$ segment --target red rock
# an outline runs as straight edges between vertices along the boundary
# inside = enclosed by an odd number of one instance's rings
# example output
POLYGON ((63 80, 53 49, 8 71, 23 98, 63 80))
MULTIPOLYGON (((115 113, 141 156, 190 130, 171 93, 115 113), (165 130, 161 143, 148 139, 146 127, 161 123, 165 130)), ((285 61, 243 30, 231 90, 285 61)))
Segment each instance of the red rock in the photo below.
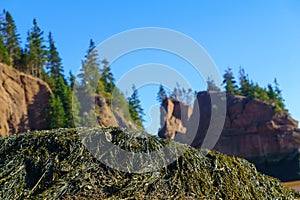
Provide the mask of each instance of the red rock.
POLYGON ((0 63, 0 106, 0 116, 1 114, 0 123, 0 134, 1 136, 19 133, 31 129, 31 130, 38 129, 47 129, 46 116, 46 111, 51 93, 49 86, 43 81, 39 79, 29 75, 20 72, 13 68, 0 63))

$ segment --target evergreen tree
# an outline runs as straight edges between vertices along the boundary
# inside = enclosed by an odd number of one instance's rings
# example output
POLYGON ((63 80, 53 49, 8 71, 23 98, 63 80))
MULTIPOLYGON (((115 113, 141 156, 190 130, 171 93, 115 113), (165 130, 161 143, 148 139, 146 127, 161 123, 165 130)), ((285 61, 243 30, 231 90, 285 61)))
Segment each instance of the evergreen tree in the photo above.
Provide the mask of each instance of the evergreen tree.
POLYGON ((145 115, 141 106, 141 101, 140 103, 138 91, 133 84, 132 90, 133 88, 133 93, 129 99, 129 111, 131 118, 135 123, 141 127, 143 126, 142 123, 144 120, 143 121, 143 116, 145 115))
POLYGON ((61 58, 60 58, 51 33, 50 31, 48 38, 49 43, 48 54, 48 58, 46 68, 48 71, 49 76, 56 82, 58 81, 63 74, 63 68, 61 62, 61 58))
POLYGON ((282 96, 282 92, 279 87, 279 85, 276 78, 274 80, 275 90, 274 90, 276 95, 275 104, 277 111, 280 110, 285 110, 284 100, 282 96))
POLYGON ((64 118, 64 127, 74 127, 74 123, 73 116, 74 112, 78 114, 78 110, 73 112, 72 107, 72 88, 69 87, 63 73, 63 68, 61 62, 61 58, 60 58, 51 33, 49 33, 49 45, 47 66, 48 72, 49 75, 47 79, 50 86, 51 86, 53 93, 59 97, 62 103, 65 115, 64 118))
POLYGON ((103 60, 102 62, 103 66, 101 70, 100 71, 101 76, 100 81, 102 82, 105 89, 105 92, 110 93, 112 93, 115 86, 114 82, 114 78, 110 68, 109 63, 107 60, 103 60))
POLYGON ((4 63, 8 65, 9 65, 11 64, 9 56, 2 40, 2 38, 0 35, 0 62, 4 63))
POLYGON ((267 92, 268 96, 271 101, 275 101, 276 99, 276 94, 271 84, 268 84, 267 87, 267 92))
POLYGON ((50 99, 48 108, 47 113, 47 120, 49 128, 52 129, 58 128, 65 127, 65 117, 64 119, 65 114, 64 110, 63 105, 60 98, 57 96, 53 94, 52 94, 50 99))
POLYGON ((0 25, 0 30, 2 37, 4 45, 6 48, 10 60, 10 64, 11 62, 15 68, 21 58, 21 56, 20 37, 18 33, 17 34, 17 29, 14 21, 11 15, 8 11, 4 11, 4 18, 0 25))
POLYGON ((209 77, 208 76, 207 83, 207 90, 210 91, 221 91, 219 87, 215 84, 214 80, 209 77))
POLYGON ((157 100, 160 104, 161 103, 167 98, 167 96, 166 92, 162 84, 160 84, 158 93, 157 94, 157 100))
POLYGON ((35 18, 33 21, 33 27, 29 33, 28 31, 27 43, 29 66, 30 74, 37 77, 41 77, 42 74, 44 69, 43 68, 47 60, 47 53, 45 45, 43 44, 44 40, 43 37, 43 33, 37 24, 37 22, 35 18))
POLYGON ((98 83, 100 78, 99 69, 99 62, 98 53, 94 44, 93 40, 90 40, 90 44, 84 61, 82 62, 82 66, 80 70, 81 71, 78 75, 81 81, 80 86, 86 90, 85 92, 91 96, 95 94, 98 83))
POLYGON ((30 61, 29 60, 29 55, 28 50, 29 49, 25 48, 21 50, 21 55, 18 65, 17 63, 17 68, 18 70, 28 74, 30 74, 31 71, 29 65, 30 61))
POLYGON ((79 80, 80 78, 80 82, 78 85, 77 89, 76 94, 80 103, 80 115, 82 120, 81 124, 86 125, 93 125, 91 120, 95 118, 92 114, 95 110, 95 102, 94 102, 100 78, 99 67, 99 62, 98 53, 94 44, 93 40, 90 40, 90 44, 84 61, 82 61, 82 66, 78 75, 79 80))
POLYGON ((74 87, 76 82, 76 79, 72 72, 70 70, 69 75, 70 88, 73 90, 74 87))
POLYGON ((253 82, 252 84, 249 80, 248 75, 247 76, 244 69, 240 67, 239 72, 239 85, 240 83, 239 93, 244 96, 251 96, 253 91, 252 92, 253 86, 253 82))
POLYGON ((232 92, 230 93, 235 94, 237 93, 236 84, 235 86, 236 82, 234 79, 233 72, 232 74, 231 68, 227 68, 229 69, 225 70, 225 74, 223 75, 224 81, 223 79, 223 83, 225 86, 226 92, 232 92))

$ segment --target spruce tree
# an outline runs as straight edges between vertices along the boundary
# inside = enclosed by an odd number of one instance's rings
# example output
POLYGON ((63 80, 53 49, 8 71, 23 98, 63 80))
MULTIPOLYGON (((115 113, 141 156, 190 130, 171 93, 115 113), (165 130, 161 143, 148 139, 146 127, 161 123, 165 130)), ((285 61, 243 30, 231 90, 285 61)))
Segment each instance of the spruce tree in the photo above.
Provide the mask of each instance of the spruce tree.
POLYGON ((48 76, 47 80, 52 89, 53 93, 59 97, 62 103, 65 115, 64 116, 64 127, 74 127, 73 115, 72 106, 72 88, 69 87, 63 73, 63 69, 60 57, 56 47, 51 33, 49 33, 49 39, 48 58, 47 62, 48 76))
POLYGON ((133 93, 129 99, 129 111, 131 118, 135 123, 141 127, 143 127, 142 123, 144 120, 143 121, 143 116, 145 115, 141 106, 141 101, 140 103, 138 91, 135 87, 134 84, 132 88, 133 92, 133 93))
POLYGON ((49 129, 54 129, 58 128, 65 127, 65 117, 64 119, 65 114, 64 110, 63 105, 60 98, 54 94, 52 94, 50 99, 47 111, 47 120, 49 129))
POLYGON ((9 56, 2 40, 2 38, 0 35, 0 62, 4 63, 8 65, 9 65, 11 64, 9 56))
POLYGON ((91 125, 91 119, 95 118, 90 114, 95 111, 95 105, 94 101, 95 99, 95 95, 97 91, 98 85, 100 79, 99 66, 100 61, 99 63, 98 53, 94 44, 93 40, 90 40, 90 44, 86 55, 84 61, 82 61, 82 66, 78 75, 78 79, 79 77, 80 81, 78 84, 77 90, 75 91, 77 96, 80 103, 80 115, 82 119, 82 124, 85 125, 91 125))
POLYGON ((282 92, 280 88, 279 89, 279 85, 276 78, 274 80, 275 89, 274 90, 276 95, 275 102, 276 108, 277 110, 275 111, 284 110, 285 110, 284 100, 282 96, 282 92))
POLYGON ((101 76, 100 81, 102 82, 105 89, 105 92, 110 93, 112 93, 115 86, 114 82, 114 78, 110 68, 109 63, 107 60, 103 60, 102 63, 103 65, 101 71, 100 69, 100 74, 101 76))
POLYGON ((37 22, 35 18, 33 21, 33 28, 28 32, 27 41, 28 56, 29 62, 30 74, 37 77, 41 77, 43 73, 44 68, 43 68, 46 63, 47 59, 47 54, 46 47, 44 44, 43 33, 37 24, 37 22))
POLYGON ((61 61, 61 58, 60 58, 52 36, 51 31, 48 36, 49 47, 48 48, 48 56, 46 68, 48 71, 48 75, 57 83, 60 78, 60 76, 63 76, 63 69, 61 61))
POLYGON ((98 83, 100 78, 99 67, 100 61, 99 63, 98 53, 94 44, 93 40, 90 40, 90 44, 84 61, 82 61, 82 66, 78 75, 79 79, 81 80, 80 87, 85 88, 85 92, 91 96, 95 94, 98 83))
POLYGON ((18 33, 17 34, 17 29, 14 21, 11 15, 8 11, 4 11, 4 18, 0 25, 0 30, 2 37, 4 45, 6 48, 10 61, 11 64, 13 64, 13 66, 17 68, 17 65, 21 57, 20 37, 18 33))
POLYGON ((226 92, 229 92, 233 94, 236 94, 237 90, 236 89, 236 81, 234 79, 233 72, 232 74, 231 68, 227 68, 229 69, 225 70, 225 74, 223 75, 224 81, 223 79, 223 83, 225 86, 226 92))
POLYGON ((252 92, 253 86, 249 80, 248 75, 247 76, 244 69, 240 67, 239 72, 239 82, 240 86, 239 90, 239 94, 245 96, 252 96, 252 92))
POLYGON ((160 104, 161 103, 167 98, 167 96, 166 92, 162 84, 160 84, 158 93, 157 94, 157 100, 160 104))

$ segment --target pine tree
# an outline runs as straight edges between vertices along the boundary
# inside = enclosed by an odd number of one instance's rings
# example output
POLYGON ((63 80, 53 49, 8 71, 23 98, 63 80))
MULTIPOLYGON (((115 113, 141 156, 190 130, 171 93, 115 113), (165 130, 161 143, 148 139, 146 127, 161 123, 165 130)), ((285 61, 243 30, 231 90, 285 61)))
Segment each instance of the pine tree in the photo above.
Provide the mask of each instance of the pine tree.
POLYGON ((131 118, 135 123, 141 127, 143 127, 142 123, 144 120, 143 121, 143 116, 145 115, 141 106, 141 101, 140 103, 138 91, 133 84, 132 90, 133 88, 133 93, 129 99, 129 111, 131 118))
POLYGON ((166 92, 162 84, 160 84, 158 93, 157 94, 157 100, 160 104, 161 103, 167 98, 167 96, 166 92))
POLYGON ((45 69, 43 68, 47 60, 47 54, 46 47, 43 43, 44 41, 43 37, 43 33, 37 24, 37 22, 35 18, 33 21, 33 27, 29 33, 28 31, 27 43, 29 66, 30 74, 37 77, 41 77, 41 76, 43 72, 41 72, 45 69))
POLYGON ((227 68, 229 69, 225 70, 225 74, 223 75, 224 81, 223 79, 223 83, 225 86, 226 91, 232 93, 232 94, 236 94, 237 93, 236 86, 236 81, 234 79, 233 72, 232 74, 231 68, 227 68))
POLYGON ((2 40, 2 38, 0 35, 0 62, 4 63, 8 65, 9 65, 11 64, 9 56, 2 40))
POLYGON ((18 33, 17 34, 17 29, 14 21, 11 15, 8 11, 4 11, 4 17, 5 15, 3 22, 1 22, 0 26, 0 30, 2 37, 5 48, 6 47, 10 62, 13 66, 17 68, 17 65, 21 57, 20 37, 18 33))

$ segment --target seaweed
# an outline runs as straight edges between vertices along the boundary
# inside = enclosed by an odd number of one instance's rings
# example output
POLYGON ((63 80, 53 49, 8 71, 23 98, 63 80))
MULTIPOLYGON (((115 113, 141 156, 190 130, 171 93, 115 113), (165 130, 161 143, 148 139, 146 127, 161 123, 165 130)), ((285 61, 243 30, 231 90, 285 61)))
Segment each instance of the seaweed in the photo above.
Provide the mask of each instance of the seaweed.
MULTIPOLYGON (((254 165, 241 158, 227 156, 217 152, 208 150, 198 150, 191 147, 140 132, 134 132, 119 128, 85 128, 36 131, 0 138, 0 199, 135 199, 295 199, 300 198, 299 193, 282 185, 279 180, 257 172, 254 165), (79 134, 86 134, 85 138, 104 137, 125 151, 150 153, 168 145, 173 146, 183 154, 169 164, 159 169, 145 172, 134 173, 119 171, 104 164, 94 157, 87 149, 79 134)), ((106 154, 99 143, 98 155, 106 154)), ((135 158, 129 158, 128 162, 134 162, 135 158)), ((159 159, 165 159, 163 153, 159 159)), ((118 162, 117 158, 114 162, 118 162)))

